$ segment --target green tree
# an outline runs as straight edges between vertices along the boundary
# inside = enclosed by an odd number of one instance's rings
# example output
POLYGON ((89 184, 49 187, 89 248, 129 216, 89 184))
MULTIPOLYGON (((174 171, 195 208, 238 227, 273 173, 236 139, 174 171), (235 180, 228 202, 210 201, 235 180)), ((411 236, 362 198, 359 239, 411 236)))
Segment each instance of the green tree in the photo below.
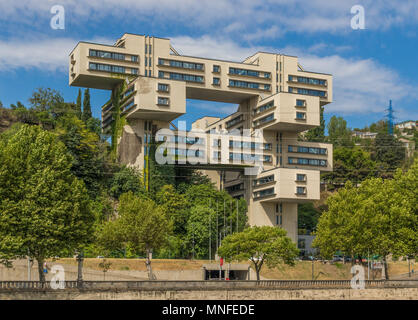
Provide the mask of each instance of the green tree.
POLYGON ((327 126, 328 132, 328 140, 335 146, 353 146, 351 135, 351 130, 347 126, 347 122, 341 117, 332 116, 327 126))
POLYGON ((383 180, 379 178, 366 179, 357 189, 350 182, 327 200, 328 210, 322 214, 319 220, 315 239, 313 245, 320 248, 321 256, 330 257, 338 250, 349 256, 364 256, 370 253, 382 256, 385 262, 386 276, 388 277, 386 258, 390 253, 396 256, 411 255, 417 251, 417 236, 418 232, 417 213, 417 181, 418 163, 416 163, 404 174, 399 169, 393 180, 383 180))
POLYGON ((83 180, 91 197, 95 198, 96 196, 100 195, 105 182, 104 179, 107 170, 105 166, 106 158, 105 147, 101 142, 98 136, 87 128, 85 123, 72 114, 60 117, 55 130, 61 141, 66 145, 68 151, 71 155, 73 160, 71 171, 79 178, 83 180))
POLYGON ((146 266, 148 271, 149 279, 152 280, 153 276, 150 257, 153 250, 157 250, 167 243, 167 237, 171 234, 172 228, 170 221, 166 217, 164 210, 153 201, 149 199, 144 199, 135 195, 131 192, 121 195, 118 211, 119 216, 116 220, 106 223, 102 229, 102 233, 99 236, 99 241, 105 248, 112 249, 116 249, 129 246, 136 252, 146 252, 146 266))
POLYGON ((86 123, 91 117, 92 119, 92 113, 91 108, 90 97, 89 88, 86 88, 84 92, 83 107, 82 120, 86 123))
POLYGON ((82 116, 82 93, 81 89, 79 89, 77 98, 76 103, 76 114, 77 118, 81 120, 82 116))
POLYGON ((302 204, 298 204, 298 227, 299 229, 303 229, 308 232, 314 231, 318 222, 319 217, 321 216, 322 212, 316 208, 314 206, 312 203, 300 203, 302 204))
POLYGON ((393 171, 400 167, 405 159, 406 151, 405 153, 405 148, 402 143, 398 141, 395 137, 387 133, 378 133, 374 141, 374 146, 372 154, 374 160, 379 162, 383 164, 383 169, 387 171, 386 175, 390 177, 393 176, 393 171))
POLYGON ((294 259, 298 256, 299 252, 295 244, 287 235, 286 230, 276 227, 264 226, 260 227, 256 227, 246 228, 244 231, 227 236, 222 242, 222 245, 219 247, 218 254, 223 257, 228 261, 236 260, 240 261, 245 260, 251 260, 254 266, 257 276, 257 280, 260 280, 260 272, 264 263, 270 267, 274 267, 281 263, 289 265, 294 265, 294 259))
POLYGON ((311 129, 306 132, 304 138, 306 141, 317 142, 324 142, 325 140, 325 126, 324 111, 324 107, 320 105, 320 125, 317 127, 311 129))
POLYGON ((334 184, 339 185, 343 184, 349 180, 356 183, 359 183, 367 178, 377 176, 377 167, 376 162, 371 159, 371 154, 360 147, 335 147, 333 153, 334 168, 332 172, 323 173, 321 176, 324 180, 328 181, 330 185, 334 184))
POLYGON ((45 280, 42 268, 45 259, 82 248, 90 239, 94 217, 91 213, 89 197, 82 181, 77 179, 71 172, 71 166, 72 160, 63 143, 59 141, 55 135, 36 126, 23 125, 10 139, 0 139, 0 259, 7 259, 20 258, 28 256, 37 260, 40 281, 45 280))
POLYGON ((110 188, 109 193, 113 198, 118 199, 124 193, 131 192, 137 195, 143 192, 144 188, 142 182, 142 177, 139 171, 134 168, 124 166, 113 175, 110 188))

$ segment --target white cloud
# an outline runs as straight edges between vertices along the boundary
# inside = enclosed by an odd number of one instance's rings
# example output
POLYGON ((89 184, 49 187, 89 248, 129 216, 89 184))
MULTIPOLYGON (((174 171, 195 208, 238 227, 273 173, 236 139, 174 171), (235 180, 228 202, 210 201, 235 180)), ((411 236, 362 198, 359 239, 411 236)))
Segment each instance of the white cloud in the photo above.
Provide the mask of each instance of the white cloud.
MULTIPOLYGON (((13 70, 19 68, 26 68, 24 69, 36 68, 45 71, 66 71, 68 68, 68 56, 72 49, 74 48, 78 41, 70 38, 54 38, 50 39, 17 39, 6 41, 0 41, 0 72, 13 70)), ((96 38, 90 41, 92 42, 103 43, 112 43, 115 41, 102 38, 96 38)))
MULTIPOLYGON (((303 33, 322 32, 333 33, 342 32, 353 32, 350 27, 351 15, 350 10, 353 5, 358 4, 358 0, 333 1, 327 0, 296 0, 292 1, 284 0, 267 0, 263 1, 243 0, 214 0, 205 2, 193 0, 120 0, 116 2, 112 0, 92 0, 86 1, 62 0, 58 2, 65 7, 68 21, 74 26, 84 24, 87 20, 96 21, 111 17, 113 21, 150 21, 167 25, 171 23, 181 23, 184 27, 205 32, 225 32, 236 35, 244 35, 255 40, 263 36, 271 37, 280 35, 285 32, 292 31, 303 33)), ((414 25, 418 24, 418 2, 414 0, 393 1, 385 0, 363 0, 359 3, 365 7, 366 29, 377 30, 385 29, 395 26, 414 25)), ((48 19, 52 16, 49 10, 56 1, 38 0, 2 0, 0 4, 0 21, 13 22, 31 25, 35 28, 39 18, 48 19)))
MULTIPOLYGON (((287 47, 280 49, 260 46, 244 47, 230 40, 216 39, 209 36, 204 36, 199 38, 183 37, 174 38, 173 43, 176 49, 183 54, 204 57, 209 57, 237 61, 241 61, 246 57, 258 51, 275 52, 299 56, 299 63, 307 70, 333 74, 333 98, 334 102, 326 106, 326 111, 342 114, 355 114, 382 113, 386 107, 389 99, 401 102, 403 99, 416 98, 417 88, 400 78, 396 71, 382 65, 372 59, 350 59, 338 55, 320 56, 295 47, 287 47)), ((335 51, 350 49, 343 47, 334 47, 335 51)), ((404 114, 405 110, 399 105, 399 115, 404 114)), ((314 49, 321 49, 321 45, 314 49)))

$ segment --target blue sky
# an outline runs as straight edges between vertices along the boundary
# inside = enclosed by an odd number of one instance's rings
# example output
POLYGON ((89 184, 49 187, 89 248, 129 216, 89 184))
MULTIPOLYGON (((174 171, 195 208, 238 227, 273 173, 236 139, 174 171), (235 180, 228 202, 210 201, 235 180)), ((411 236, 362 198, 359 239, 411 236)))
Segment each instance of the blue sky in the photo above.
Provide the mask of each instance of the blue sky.
MULTIPOLYGON (((101 0, 80 1, 72 0, 55 1, 43 0, 1 0, 0 7, 0 100, 6 107, 19 100, 26 105, 33 90, 39 87, 49 87, 59 90, 67 101, 75 101, 78 89, 68 86, 68 54, 79 40, 107 43, 111 44, 125 32, 171 38, 174 48, 182 54, 240 61, 258 50, 269 51, 298 56, 300 64, 307 70, 331 73, 334 77, 334 102, 326 106, 326 120, 335 115, 344 117, 351 128, 362 127, 383 118, 389 99, 393 100, 397 121, 418 118, 418 56, 418 0, 393 1, 383 0, 334 0, 267 0, 263 1, 245 0, 214 0, 210 1, 194 0, 101 0), (65 8, 65 30, 54 30, 50 27, 51 7, 57 4, 65 8), (351 28, 351 7, 357 4, 363 5, 365 13, 365 30, 355 30, 351 28)), ((223 117, 236 110, 234 105, 197 101, 188 101, 185 119, 189 122, 204 115, 223 117)), ((101 90, 90 90, 94 115, 99 117, 100 107, 110 97, 110 92, 101 90)))

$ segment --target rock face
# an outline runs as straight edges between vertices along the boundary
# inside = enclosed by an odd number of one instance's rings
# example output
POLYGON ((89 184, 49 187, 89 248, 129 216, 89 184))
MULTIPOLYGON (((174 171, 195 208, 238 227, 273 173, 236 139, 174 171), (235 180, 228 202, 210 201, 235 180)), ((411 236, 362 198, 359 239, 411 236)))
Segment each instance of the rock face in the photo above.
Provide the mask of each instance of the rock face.
POLYGON ((118 146, 119 162, 125 164, 130 165, 134 165, 137 161, 142 149, 142 140, 140 136, 135 132, 131 130, 129 126, 124 126, 122 135, 118 146))
POLYGON ((0 108, 0 133, 5 131, 11 127, 14 123, 18 122, 17 118, 12 112, 10 109, 2 108, 0 108))

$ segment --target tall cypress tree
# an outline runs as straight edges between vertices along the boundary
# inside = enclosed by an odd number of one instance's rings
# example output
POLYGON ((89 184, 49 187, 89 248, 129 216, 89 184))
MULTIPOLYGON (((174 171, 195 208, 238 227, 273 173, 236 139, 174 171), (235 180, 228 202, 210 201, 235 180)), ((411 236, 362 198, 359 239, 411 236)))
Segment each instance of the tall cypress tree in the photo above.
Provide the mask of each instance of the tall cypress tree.
POLYGON ((82 94, 81 89, 79 89, 76 104, 76 115, 81 121, 82 115, 82 94))
POLYGON ((92 116, 90 100, 90 95, 88 87, 84 92, 83 108, 82 119, 85 122, 87 122, 92 116))

